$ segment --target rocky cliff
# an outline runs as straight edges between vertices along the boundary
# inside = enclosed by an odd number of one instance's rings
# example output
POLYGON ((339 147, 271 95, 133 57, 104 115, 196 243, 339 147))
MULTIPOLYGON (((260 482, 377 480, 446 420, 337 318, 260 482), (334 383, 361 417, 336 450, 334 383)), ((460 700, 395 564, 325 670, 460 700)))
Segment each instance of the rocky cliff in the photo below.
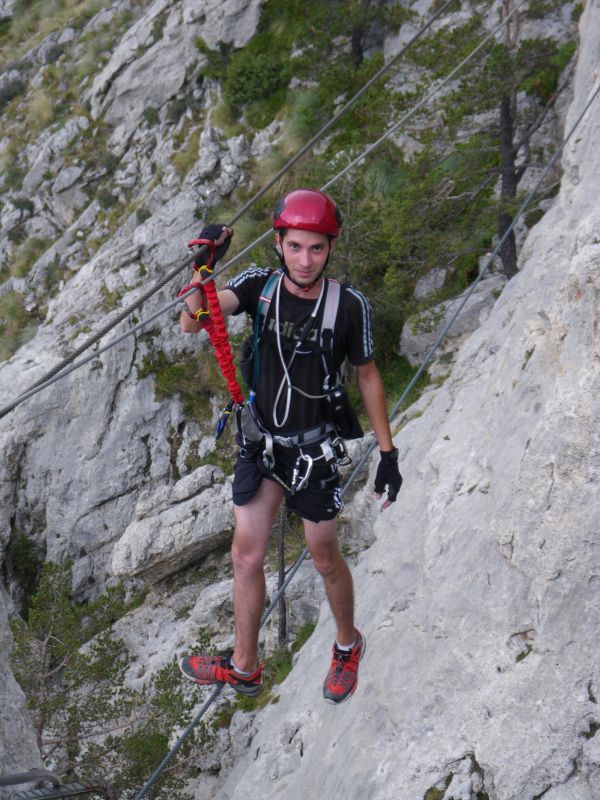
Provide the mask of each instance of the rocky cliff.
MULTIPOLYGON (((598 684, 594 624, 598 607, 596 533, 598 422, 594 406, 597 372, 598 217, 591 202, 599 157, 593 145, 600 109, 595 105, 564 158, 565 176, 557 202, 527 240, 519 274, 505 289, 482 328, 466 341, 447 382, 423 395, 396 436, 406 481, 397 505, 379 516, 365 492, 348 507, 356 536, 373 545, 356 566, 358 618, 369 642, 355 698, 340 709, 324 706, 319 695, 332 635, 327 613, 280 690, 280 702, 253 718, 239 713, 220 758, 221 777, 204 776, 193 789, 197 799, 320 796, 407 800, 591 800, 600 794, 596 737, 598 684)), ((53 240, 25 278, 15 274, 0 286, 0 296, 22 292, 30 309, 48 305, 35 337, 0 367, 3 401, 13 398, 105 322, 113 311, 137 298, 165 266, 186 256, 173 246, 194 234, 207 209, 246 181, 245 165, 266 152, 279 127, 228 138, 210 122, 218 86, 201 76, 204 57, 191 57, 196 34, 212 46, 249 41, 256 28, 260 3, 251 1, 198 4, 161 0, 148 4, 114 3, 81 25, 51 35, 25 55, 0 88, 23 77, 45 91, 52 84, 57 53, 74 73, 91 41, 99 42, 98 63, 81 79, 85 103, 77 114, 28 140, 17 157, 32 207, 12 192, 1 211, 2 266, 21 252, 8 234, 21 225, 28 237, 53 240), (191 152, 192 165, 182 178, 173 158, 191 152), (109 211, 115 201, 123 214, 117 227, 109 211), (173 103, 191 111, 172 116, 173 103)), ((157 398, 154 376, 142 377, 144 359, 153 349, 172 356, 183 347, 173 315, 167 315, 146 337, 130 338, 86 368, 32 399, 0 421, 0 551, 8 553, 4 578, 15 596, 19 590, 10 561, 11 544, 23 533, 52 561, 73 560, 75 588, 80 599, 95 593, 114 575, 156 582, 201 560, 231 534, 228 480, 217 466, 189 467, 189 455, 201 458, 215 445, 206 425, 188 420, 179 397, 157 398)), ((189 591, 155 594, 115 630, 151 673, 206 630, 219 648, 232 640, 228 582, 198 587, 190 609, 189 591)), ((0 595, 0 669, 6 677, 0 721, 0 769, 31 767, 38 757, 20 693, 7 667, 6 595, 0 595)), ((600 7, 589 0, 582 22, 583 42, 569 124, 597 82, 600 7)), ((309 564, 290 594, 293 620, 317 615, 323 596, 309 564)), ((143 306, 144 317, 173 298, 171 286, 143 306)), ((226 578, 217 557, 215 574, 226 578)))
MULTIPOLYGON (((332 631, 326 614, 281 692, 281 701, 264 712, 246 758, 238 763, 220 798, 295 798, 319 796, 408 800, 419 798, 519 800, 592 800, 600 795, 598 611, 600 607, 598 490, 600 439, 598 434, 600 245, 598 209, 588 201, 594 195, 599 159, 600 104, 596 102, 564 157, 565 174, 558 202, 530 236, 522 256, 521 274, 507 286, 487 322, 467 340, 445 385, 423 397, 396 438, 406 478, 399 504, 379 517, 375 525, 377 539, 356 570, 359 616, 368 640, 359 687, 351 702, 337 709, 322 705, 319 686, 332 631)), ((583 39, 569 126, 599 83, 600 3, 588 3, 582 22, 583 39)))
MULTIPOLYGON (((246 757, 238 763, 219 796, 224 799, 324 797, 471 800, 593 800, 600 796, 598 613, 600 609, 599 550, 599 365, 600 219, 594 197, 599 165, 600 106, 597 101, 564 155, 564 180, 557 203, 529 237, 523 253, 520 274, 507 286, 486 323, 464 345, 445 385, 421 398, 396 438, 406 479, 399 503, 376 519, 376 540, 355 571, 360 620, 368 640, 359 687, 352 701, 336 709, 320 701, 320 685, 332 632, 327 613, 303 652, 277 703, 264 712, 246 757)), ((599 83, 600 3, 589 2, 582 20, 582 45, 568 127, 599 83)))

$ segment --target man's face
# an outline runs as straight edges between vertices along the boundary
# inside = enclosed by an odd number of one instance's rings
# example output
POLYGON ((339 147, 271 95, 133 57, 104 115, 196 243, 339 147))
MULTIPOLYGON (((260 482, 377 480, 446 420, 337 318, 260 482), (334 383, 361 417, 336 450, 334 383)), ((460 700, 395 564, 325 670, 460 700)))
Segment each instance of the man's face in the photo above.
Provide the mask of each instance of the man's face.
POLYGON ((285 263, 292 277, 297 284, 309 286, 317 279, 324 267, 329 254, 334 245, 334 241, 330 242, 326 234, 294 229, 288 229, 283 239, 276 233, 276 241, 283 253, 285 263))

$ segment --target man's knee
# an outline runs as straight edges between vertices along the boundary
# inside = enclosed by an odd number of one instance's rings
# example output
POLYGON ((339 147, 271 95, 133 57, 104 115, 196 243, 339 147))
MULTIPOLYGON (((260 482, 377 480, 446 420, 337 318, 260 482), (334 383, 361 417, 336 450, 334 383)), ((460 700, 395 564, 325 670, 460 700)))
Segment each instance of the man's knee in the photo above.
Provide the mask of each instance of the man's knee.
POLYGON ((243 573, 249 575, 256 574, 260 574, 263 569, 263 565, 265 556, 264 548, 260 541, 252 541, 245 537, 236 538, 235 535, 231 549, 231 555, 234 571, 238 574, 243 573))
POLYGON ((347 569, 346 564, 336 544, 325 548, 318 548, 310 552, 315 568, 322 577, 326 578, 335 574, 341 570, 347 569))

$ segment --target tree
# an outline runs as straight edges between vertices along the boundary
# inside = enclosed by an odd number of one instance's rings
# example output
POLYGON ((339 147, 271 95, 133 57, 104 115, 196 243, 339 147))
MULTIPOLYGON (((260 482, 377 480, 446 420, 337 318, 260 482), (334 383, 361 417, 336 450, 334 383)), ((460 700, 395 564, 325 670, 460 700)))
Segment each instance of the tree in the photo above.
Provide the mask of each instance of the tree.
MULTIPOLYGON (((453 130, 471 124, 476 114, 495 111, 497 115, 486 128, 498 149, 498 164, 495 169, 499 182, 499 193, 497 217, 497 234, 500 240, 506 237, 499 251, 505 273, 509 279, 517 273, 517 251, 514 232, 510 231, 519 184, 527 171, 534 163, 531 158, 531 142, 568 80, 559 85, 560 77, 574 53, 575 45, 572 41, 562 45, 553 39, 520 39, 520 12, 514 13, 514 0, 503 0, 502 15, 507 21, 502 42, 493 44, 488 57, 475 66, 461 82, 459 88, 443 100, 446 117, 453 130)), ((485 31, 481 26, 478 35, 483 36, 485 31)))
MULTIPOLYGON (((106 779, 118 789, 122 797, 131 797, 167 753, 172 730, 188 722, 193 700, 185 695, 175 661, 163 668, 139 691, 126 686, 125 677, 130 665, 130 658, 123 643, 110 632, 113 623, 131 609, 136 601, 126 602, 123 586, 110 588, 96 600, 85 605, 75 603, 72 595, 70 566, 46 563, 38 588, 32 599, 27 620, 14 619, 11 624, 14 640, 12 655, 13 671, 25 694, 32 716, 42 758, 67 779, 91 777, 106 779)), ((185 760, 202 739, 204 732, 201 726, 182 750, 178 769, 167 771, 163 783, 149 796, 180 797, 187 778, 184 768, 185 760)))

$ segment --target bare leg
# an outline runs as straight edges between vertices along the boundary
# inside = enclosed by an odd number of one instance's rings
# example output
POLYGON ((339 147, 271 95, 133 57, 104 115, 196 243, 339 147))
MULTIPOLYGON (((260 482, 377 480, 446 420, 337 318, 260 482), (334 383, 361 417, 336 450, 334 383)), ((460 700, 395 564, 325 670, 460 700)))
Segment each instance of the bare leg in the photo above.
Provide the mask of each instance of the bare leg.
POLYGON ((327 595, 337 626, 337 641, 341 644, 352 644, 356 637, 356 630, 354 626, 354 606, 353 583, 350 571, 338 547, 336 531, 336 519, 317 523, 303 520, 306 543, 313 559, 316 568, 323 578, 327 595))
POLYGON ((264 560, 274 519, 283 497, 283 492, 280 486, 268 479, 263 479, 256 495, 247 505, 234 507, 236 523, 232 547, 232 559, 234 571, 233 601, 234 605, 236 644, 232 659, 240 670, 251 672, 257 667, 257 649, 260 620, 265 604, 265 589, 264 560))

